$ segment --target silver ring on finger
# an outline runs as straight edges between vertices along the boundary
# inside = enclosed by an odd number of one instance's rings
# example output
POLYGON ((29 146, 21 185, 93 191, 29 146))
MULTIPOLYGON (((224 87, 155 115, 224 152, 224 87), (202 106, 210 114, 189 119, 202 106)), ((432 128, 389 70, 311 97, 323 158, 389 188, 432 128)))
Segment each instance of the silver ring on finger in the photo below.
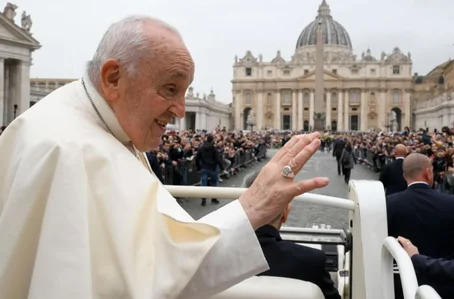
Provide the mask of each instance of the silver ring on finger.
POLYGON ((287 178, 294 178, 294 174, 290 166, 286 165, 288 166, 283 167, 282 171, 282 175, 287 178))

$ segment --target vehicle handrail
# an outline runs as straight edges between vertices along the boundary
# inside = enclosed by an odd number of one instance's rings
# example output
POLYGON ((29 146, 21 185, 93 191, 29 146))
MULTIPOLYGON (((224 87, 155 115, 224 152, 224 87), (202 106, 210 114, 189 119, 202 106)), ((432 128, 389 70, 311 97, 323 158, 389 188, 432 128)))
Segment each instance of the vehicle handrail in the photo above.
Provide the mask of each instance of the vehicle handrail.
POLYGON ((426 285, 423 285, 419 287, 416 292, 416 299, 442 299, 440 295, 430 286, 426 285))
MULTIPOLYGON (((228 199, 239 198, 248 188, 228 187, 210 187, 188 186, 164 185, 167 190, 175 197, 198 198, 207 198, 228 199)), ((293 201, 299 201, 338 208, 354 211, 354 202, 347 199, 310 193, 305 193, 305 194, 295 197, 293 201)))
POLYGON ((403 293, 405 299, 414 299, 418 288, 418 284, 415 271, 411 259, 396 239, 392 237, 386 237, 383 242, 382 255, 382 279, 388 282, 385 285, 383 298, 394 298, 394 286, 393 263, 393 258, 396 262, 399 270, 403 293))

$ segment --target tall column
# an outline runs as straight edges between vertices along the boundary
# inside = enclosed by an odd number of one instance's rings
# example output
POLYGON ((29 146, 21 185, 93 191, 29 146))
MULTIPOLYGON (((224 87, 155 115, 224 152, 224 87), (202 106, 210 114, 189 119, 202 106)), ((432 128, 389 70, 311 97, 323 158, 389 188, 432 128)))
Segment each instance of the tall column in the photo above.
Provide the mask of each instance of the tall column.
POLYGON ((292 106, 292 130, 296 130, 298 129, 297 122, 297 100, 298 92, 297 90, 293 90, 292 93, 292 99, 293 97, 292 106))
POLYGON ((378 111, 378 124, 380 129, 382 130, 386 127, 384 127, 387 120, 386 105, 386 91, 385 89, 381 89, 379 92, 379 100, 377 101, 378 111))
POLYGON ((258 91, 257 100, 257 109, 256 122, 255 129, 258 130, 262 130, 263 126, 263 91, 261 90, 258 91))
POLYGON ((17 72, 18 80, 16 85, 18 110, 16 116, 26 111, 30 106, 30 63, 26 61, 19 61, 17 68, 17 72))
MULTIPOLYGON (((324 70, 324 52, 323 31, 321 23, 319 23, 317 29, 316 49, 315 82, 315 106, 316 104, 315 111, 317 113, 323 113, 324 93, 325 93, 324 86, 324 80, 323 76, 324 70)), ((325 33, 328 34, 329 32, 325 33)))
POLYGON ((275 109, 274 126, 276 130, 280 130, 281 128, 281 91, 279 90, 277 90, 275 106, 275 109))
MULTIPOLYGON (((410 91, 407 89, 402 89, 403 109, 404 116, 402 120, 401 130, 404 130, 405 126, 406 126, 410 127, 411 117, 410 97, 410 91)), ((447 123, 449 127, 451 123, 448 118, 448 120, 446 121, 446 125, 447 123)), ((448 117, 450 116, 446 116, 444 117, 448 117)))
POLYGON ((309 115, 309 130, 311 127, 313 132, 315 130, 314 125, 314 92, 315 91, 311 90, 310 97, 309 115))
POLYGON ((300 90, 298 92, 298 130, 303 130, 304 127, 303 116, 304 111, 303 106, 303 92, 304 91, 300 90))
POLYGON ((343 94, 342 90, 339 90, 338 94, 338 98, 337 113, 338 111, 337 120, 337 129, 338 131, 342 131, 343 129, 343 108, 343 94))
POLYGON ((241 130, 242 128, 241 109, 242 111, 242 94, 243 93, 239 92, 236 94, 235 101, 235 130, 241 130))
POLYGON ((179 121, 179 130, 182 131, 186 130, 186 117, 182 117, 184 118, 180 118, 179 121))
POLYGON ((325 123, 325 127, 327 130, 329 126, 331 130, 332 129, 331 126, 331 92, 329 89, 326 93, 326 112, 325 123))
POLYGON ((2 58, 0 58, 0 125, 6 125, 4 117, 5 104, 5 100, 4 87, 5 87, 4 82, 4 71, 5 73, 4 64, 4 59, 2 58))
POLYGON ((363 90, 361 92, 361 100, 360 105, 361 105, 360 109, 361 113, 360 120, 361 123, 360 128, 361 131, 366 131, 367 129, 367 105, 366 92, 367 91, 363 90))
POLYGON ((200 130, 201 128, 201 113, 199 112, 196 113, 195 126, 195 130, 200 130))
POLYGON ((349 110, 350 95, 349 90, 345 90, 344 97, 344 130, 346 131, 350 131, 350 123, 349 125, 350 117, 350 108, 349 110))
POLYGON ((210 129, 212 128, 208 128, 207 125, 207 115, 205 111, 203 111, 201 115, 201 129, 211 130, 210 129))

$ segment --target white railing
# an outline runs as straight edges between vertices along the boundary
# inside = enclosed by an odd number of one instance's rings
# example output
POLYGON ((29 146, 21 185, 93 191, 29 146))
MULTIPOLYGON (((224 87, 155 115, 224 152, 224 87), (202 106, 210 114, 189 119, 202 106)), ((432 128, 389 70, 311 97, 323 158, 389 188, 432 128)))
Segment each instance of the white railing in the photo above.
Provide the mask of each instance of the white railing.
MULTIPOLYGON (((247 189, 245 188, 213 187, 184 186, 183 186, 165 185, 166 189, 175 197, 198 198, 205 198, 210 197, 220 199, 235 199, 240 197, 247 189)), ((350 210, 354 210, 354 203, 346 199, 316 194, 308 193, 294 198, 294 201, 301 201, 327 206, 350 210)))
POLYGON ((418 287, 418 284, 416 274, 411 259, 396 239, 392 237, 386 237, 383 243, 382 258, 382 278, 385 283, 384 286, 384 298, 393 298, 394 294, 394 276, 388 274, 393 272, 393 258, 396 262, 398 267, 403 293, 405 299, 411 299, 415 298, 422 299, 442 299, 432 287, 425 285, 418 287))
POLYGON ((418 288, 416 292, 416 299, 442 299, 438 293, 431 287, 426 285, 423 285, 418 288))
MULTIPOLYGON (((403 276, 403 284, 407 290, 407 296, 414 295, 404 298, 415 298, 415 294, 419 295, 421 299, 437 299, 435 291, 429 287, 425 286, 417 288, 416 278, 410 261, 401 257, 403 249, 397 250, 395 242, 387 238, 387 224, 385 195, 383 185, 378 181, 352 180, 349 184, 349 200, 341 198, 308 193, 297 197, 294 200, 344 209, 349 212, 349 228, 352 232, 353 238, 353 249, 346 257, 352 261, 349 287, 353 299, 394 299, 392 259, 391 255, 395 254, 400 261, 401 273, 405 272, 403 276), (382 254, 383 245, 392 254, 382 254)), ((246 188, 210 187, 181 186, 165 185, 166 189, 175 197, 233 199, 238 198, 245 192, 246 188)))

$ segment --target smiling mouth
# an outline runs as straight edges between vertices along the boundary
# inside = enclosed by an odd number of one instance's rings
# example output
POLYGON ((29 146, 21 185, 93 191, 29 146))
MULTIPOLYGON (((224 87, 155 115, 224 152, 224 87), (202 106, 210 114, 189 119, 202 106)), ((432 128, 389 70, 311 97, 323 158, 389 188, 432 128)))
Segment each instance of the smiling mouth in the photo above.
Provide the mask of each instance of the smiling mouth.
POLYGON ((168 122, 166 121, 159 120, 155 120, 156 123, 160 126, 165 128, 167 126, 168 122))

